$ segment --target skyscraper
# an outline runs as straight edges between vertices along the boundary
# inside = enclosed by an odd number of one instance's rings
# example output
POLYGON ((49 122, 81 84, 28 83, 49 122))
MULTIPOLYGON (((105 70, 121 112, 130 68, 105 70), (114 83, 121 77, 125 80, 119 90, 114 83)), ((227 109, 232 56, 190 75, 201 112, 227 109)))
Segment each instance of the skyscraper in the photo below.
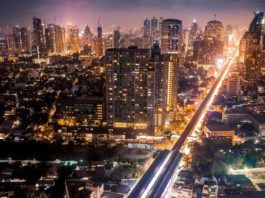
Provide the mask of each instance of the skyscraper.
POLYGON ((49 53, 58 54, 63 54, 65 51, 64 35, 64 31, 63 28, 58 25, 54 24, 49 24, 45 31, 46 35, 46 44, 47 50, 49 53))
POLYGON ((136 47, 130 47, 126 49, 121 48, 117 49, 108 49, 106 53, 106 108, 107 122, 108 126, 126 133, 127 134, 137 134, 142 133, 151 135, 156 134, 162 134, 166 118, 170 119, 171 112, 175 109, 176 105, 178 82, 178 69, 177 54, 161 54, 157 43, 154 49, 139 49, 136 47))
POLYGON ((225 40, 224 39, 224 28, 221 22, 216 20, 213 20, 208 22, 205 28, 204 35, 207 39, 211 38, 221 41, 225 40))
POLYGON ((164 52, 172 52, 177 53, 181 51, 182 43, 182 22, 181 20, 173 19, 166 19, 162 21, 161 28, 161 50, 164 52))
POLYGON ((46 48, 48 53, 51 54, 56 52, 55 39, 55 29, 54 25, 50 24, 45 30, 46 44, 46 48))
POLYGON ((69 34, 68 41, 69 52, 72 54, 78 52, 79 52, 80 48, 80 42, 79 33, 79 29, 76 27, 72 26, 69 30, 69 34))
POLYGON ((241 77, 239 72, 237 71, 231 71, 228 76, 226 80, 226 88, 225 92, 227 97, 239 96, 240 91, 241 87, 241 77))
POLYGON ((191 25, 190 32, 190 39, 189 37, 190 41, 189 42, 192 47, 193 43, 195 40, 197 36, 198 30, 198 24, 196 20, 193 20, 191 25))
POLYGON ((27 52, 27 54, 30 50, 30 38, 29 31, 27 27, 23 27, 20 29, 21 35, 21 40, 22 52, 27 52))
POLYGON ((13 35, 15 44, 15 48, 17 52, 20 52, 21 48, 21 35, 20 28, 17 26, 13 28, 13 35))
POLYGON ((96 58, 98 58, 102 56, 103 54, 103 45, 102 32, 102 28, 100 24, 100 18, 98 22, 97 33, 97 38, 95 38, 94 43, 94 49, 96 58))
POLYGON ((143 44, 145 48, 150 48, 151 44, 151 22, 148 18, 144 20, 143 33, 143 44))
POLYGON ((85 46, 85 45, 90 46, 92 45, 92 37, 93 35, 88 25, 85 26, 87 27, 85 27, 82 39, 82 45, 85 46))
POLYGON ((196 64, 207 65, 213 65, 216 63, 217 59, 223 56, 224 47, 223 34, 223 26, 221 22, 216 20, 212 20, 207 23, 203 36, 199 37, 198 36, 195 42, 194 43, 193 52, 194 60, 198 63, 196 64))
POLYGON ((43 26, 41 22, 41 19, 36 17, 33 17, 33 48, 32 50, 33 56, 37 57, 38 56, 42 57, 46 56, 46 43, 45 39, 44 30, 43 26))
POLYGON ((143 33, 143 37, 146 38, 150 38, 151 32, 151 23, 149 19, 148 18, 144 20, 143 33))
POLYGON ((151 20, 151 35, 154 35, 158 30, 158 21, 154 16, 151 20))
POLYGON ((119 48, 120 42, 120 32, 118 30, 114 30, 113 39, 113 44, 114 48, 119 48))
POLYGON ((118 128, 131 129, 130 133, 131 132, 136 131, 147 131, 147 91, 146 87, 147 79, 147 65, 151 55, 150 50, 146 49, 139 49, 135 47, 131 47, 127 49, 108 49, 106 53, 107 64, 106 75, 106 102, 107 122, 108 126, 113 126, 111 127, 118 128))
POLYGON ((253 13, 255 14, 254 18, 251 23, 248 30, 244 35, 240 43, 240 61, 244 64, 244 68, 243 77, 245 81, 247 86, 252 86, 256 83, 260 76, 262 68, 264 69, 265 61, 265 22, 264 13, 262 12, 257 12, 253 13))

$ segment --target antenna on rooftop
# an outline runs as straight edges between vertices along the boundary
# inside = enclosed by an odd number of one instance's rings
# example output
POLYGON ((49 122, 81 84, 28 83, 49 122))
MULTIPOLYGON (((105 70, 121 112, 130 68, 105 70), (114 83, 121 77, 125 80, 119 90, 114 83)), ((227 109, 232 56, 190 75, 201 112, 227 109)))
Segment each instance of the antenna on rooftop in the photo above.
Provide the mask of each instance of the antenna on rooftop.
POLYGON ((254 15, 255 15, 261 12, 262 8, 262 3, 259 1, 257 4, 255 9, 254 10, 254 15))
POLYGON ((98 23, 98 27, 100 27, 100 17, 99 15, 98 23))

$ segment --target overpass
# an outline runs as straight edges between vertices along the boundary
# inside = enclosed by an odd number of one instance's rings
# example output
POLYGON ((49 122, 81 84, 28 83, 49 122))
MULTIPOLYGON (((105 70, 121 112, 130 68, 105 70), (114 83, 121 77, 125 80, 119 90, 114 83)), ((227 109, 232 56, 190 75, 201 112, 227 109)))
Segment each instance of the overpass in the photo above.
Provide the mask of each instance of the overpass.
POLYGON ((173 181, 176 176, 178 172, 178 167, 182 160, 182 155, 181 150, 185 145, 187 139, 195 130, 199 128, 207 110, 209 108, 218 92, 219 89, 225 77, 228 72, 231 65, 233 64, 234 60, 238 53, 238 49, 234 54, 234 58, 229 58, 223 67, 219 75, 212 86, 210 90, 202 101, 198 108, 178 140, 175 144, 172 149, 167 155, 162 158, 163 162, 158 162, 157 158, 154 163, 160 165, 154 169, 153 164, 151 166, 139 181, 136 185, 135 188, 130 191, 128 198, 145 198, 164 197, 165 193, 173 181), (153 177, 147 180, 145 179, 148 175, 152 175, 153 177), (156 173, 152 172, 155 171, 156 173))

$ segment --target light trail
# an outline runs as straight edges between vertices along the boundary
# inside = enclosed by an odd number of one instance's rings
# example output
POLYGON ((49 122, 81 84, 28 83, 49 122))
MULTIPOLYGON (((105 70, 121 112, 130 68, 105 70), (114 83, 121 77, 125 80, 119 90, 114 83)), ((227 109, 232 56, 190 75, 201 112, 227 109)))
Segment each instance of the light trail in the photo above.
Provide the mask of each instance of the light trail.
POLYGON ((169 153, 169 154, 163 163, 159 168, 159 169, 156 174, 151 181, 148 186, 147 189, 146 189, 141 197, 143 198, 147 197, 148 194, 152 188, 157 179, 161 174, 162 171, 169 160, 172 154, 173 153, 169 153))

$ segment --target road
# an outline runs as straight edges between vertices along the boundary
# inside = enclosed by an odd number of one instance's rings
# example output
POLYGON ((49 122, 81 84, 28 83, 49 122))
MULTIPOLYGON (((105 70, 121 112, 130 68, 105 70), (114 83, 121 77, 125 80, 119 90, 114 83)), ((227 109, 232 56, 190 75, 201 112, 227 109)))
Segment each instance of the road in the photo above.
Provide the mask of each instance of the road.
POLYGON ((134 190, 130 193, 129 198, 133 198, 142 197, 144 192, 145 192, 145 188, 147 188, 148 184, 151 182, 166 159, 170 152, 169 150, 165 150, 160 152, 154 161, 142 177, 133 189, 134 190))
POLYGON ((156 181, 153 186, 149 191, 147 195, 142 197, 148 197, 152 198, 157 197, 162 197, 163 194, 171 182, 171 181, 173 177, 171 176, 176 174, 176 165, 177 163, 178 165, 182 158, 182 154, 176 151, 173 151, 169 161, 168 161, 166 165, 163 169, 160 176, 156 181))
POLYGON ((158 197, 162 197, 167 188, 173 180, 176 175, 176 171, 181 161, 182 157, 181 150, 185 145, 185 143, 189 135, 190 135, 200 126, 200 122, 204 119, 205 112, 212 103, 214 99, 215 95, 217 95, 219 89, 225 77, 229 70, 229 68, 233 63, 236 56, 238 52, 238 50, 234 53, 234 58, 228 59, 227 63, 223 67, 218 77, 215 81, 210 90, 205 97, 197 109, 195 113, 188 124, 178 140, 172 149, 164 159, 165 161, 159 163, 156 159, 155 162, 160 164, 159 172, 153 174, 154 169, 152 165, 147 171, 148 175, 154 175, 153 179, 146 180, 144 176, 137 184, 136 189, 133 189, 129 195, 129 198, 144 198, 146 197, 151 198, 158 197))
MULTIPOLYGON (((218 91, 221 86, 223 81, 229 70, 230 66, 234 63, 234 59, 229 59, 222 69, 218 77, 215 81, 210 90, 203 100, 183 132, 178 140, 172 149, 171 153, 177 153, 180 155, 171 155, 171 159, 169 161, 172 163, 167 163, 163 169, 164 170, 157 179, 155 183, 151 189, 146 197, 150 198, 155 197, 164 197, 165 193, 170 185, 173 183, 173 180, 176 175, 176 171, 181 161, 182 157, 180 154, 182 149, 186 146, 185 143, 189 135, 191 135, 200 125, 204 118, 205 114, 210 106, 213 102, 216 95, 217 95, 218 91)), ((236 58, 237 53, 235 53, 236 58)))

